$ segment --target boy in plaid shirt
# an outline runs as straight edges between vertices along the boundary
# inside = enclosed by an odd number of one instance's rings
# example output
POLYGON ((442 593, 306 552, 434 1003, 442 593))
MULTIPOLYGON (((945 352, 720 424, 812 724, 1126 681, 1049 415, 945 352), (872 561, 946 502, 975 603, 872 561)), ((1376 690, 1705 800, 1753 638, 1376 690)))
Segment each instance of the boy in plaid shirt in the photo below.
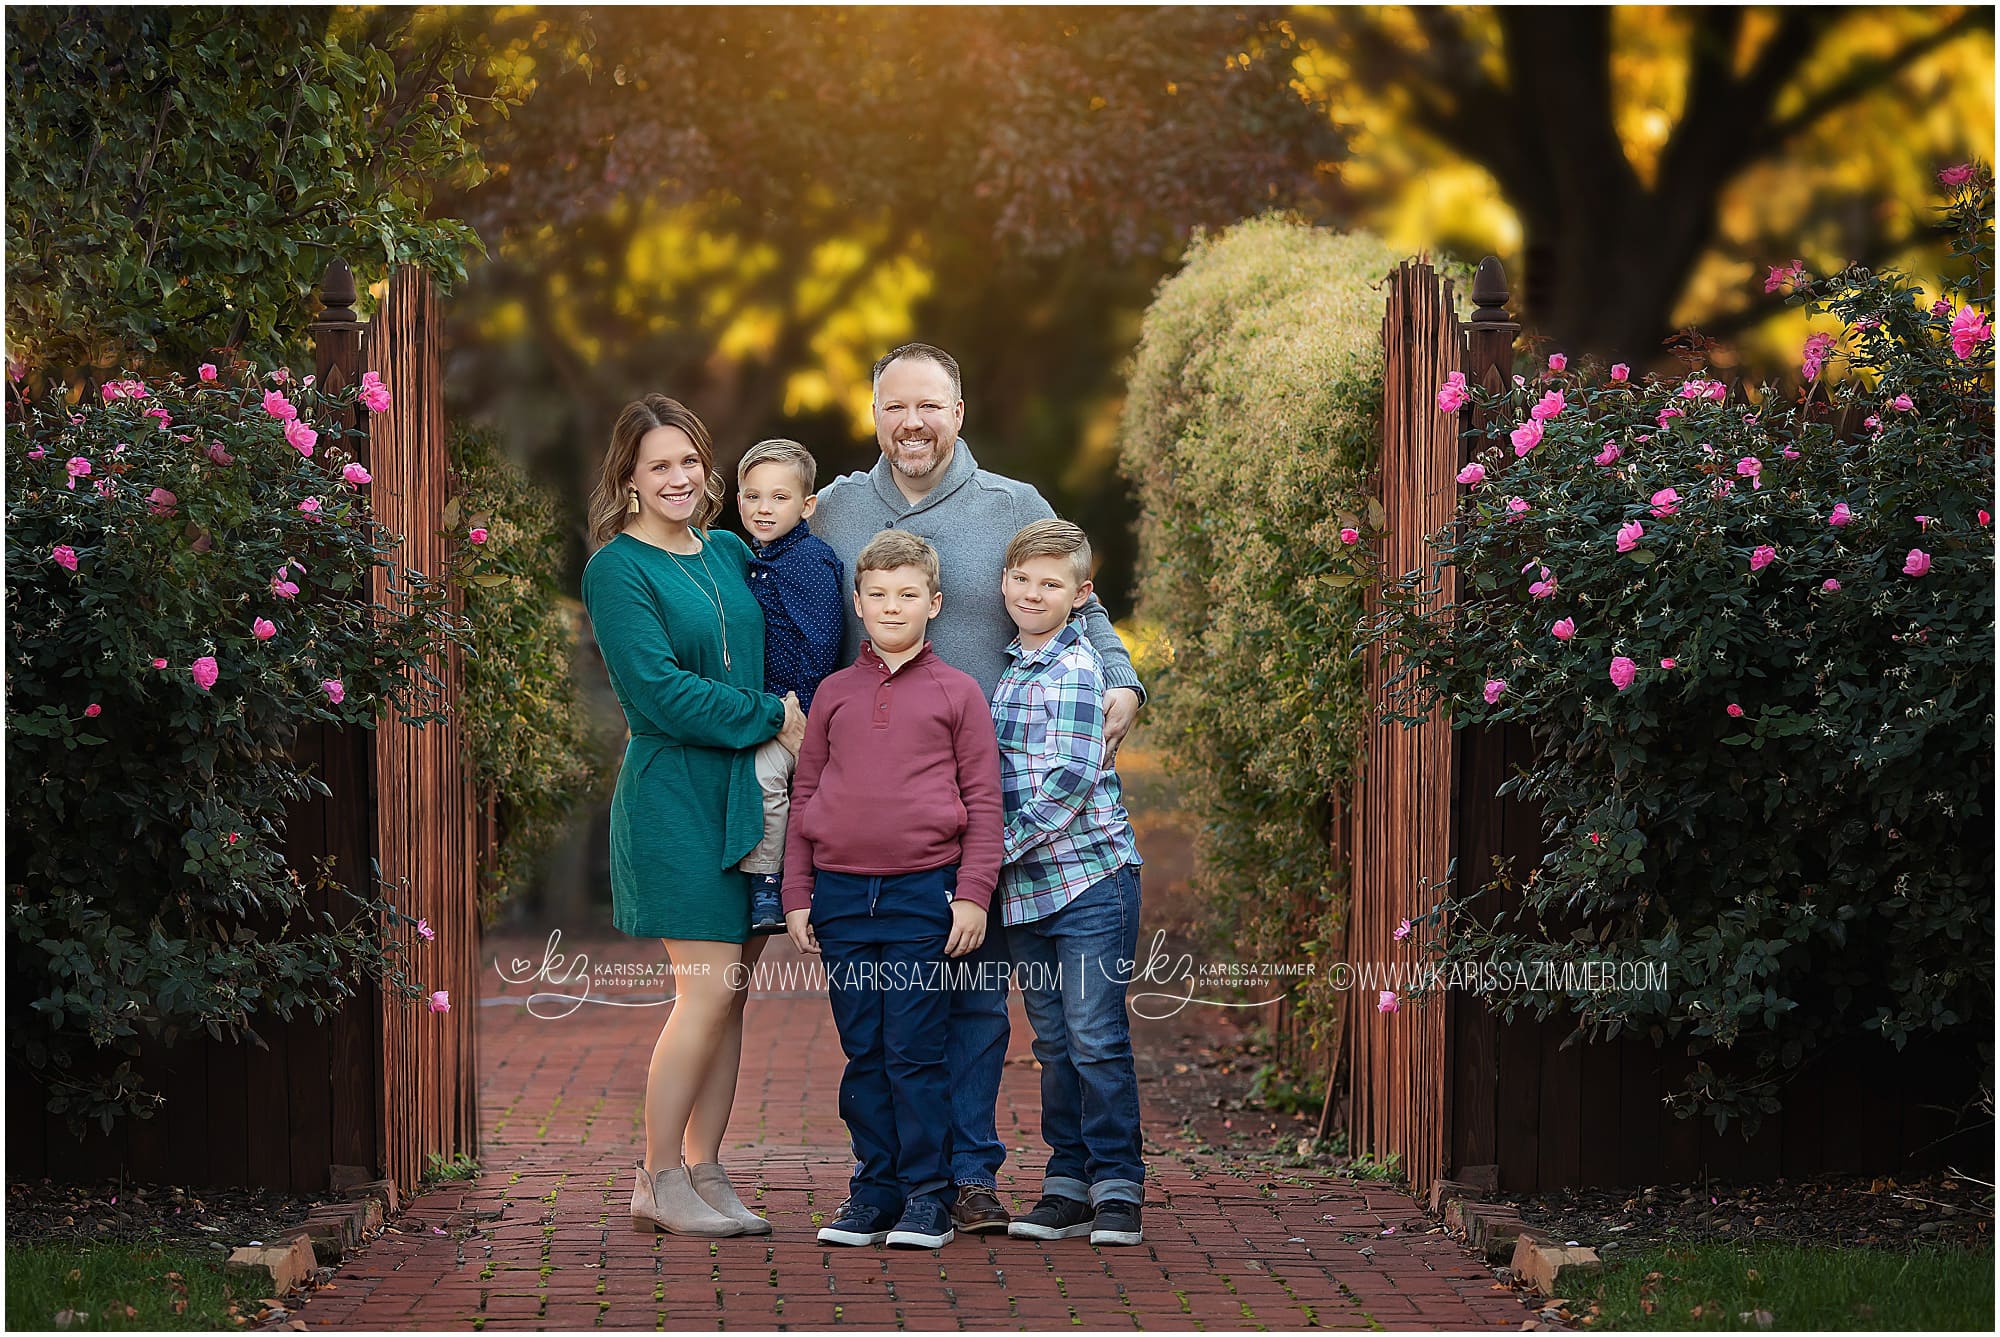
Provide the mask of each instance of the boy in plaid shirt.
POLYGON ((992 702, 1001 756, 1005 827, 1000 896, 1009 949, 1042 1069, 1043 1136, 1050 1149, 1040 1202, 1008 1227, 1011 1236, 1044 1241, 1088 1235, 1094 1245, 1133 1245, 1142 1242, 1143 1169, 1138 1095, 1126 1005, 1127 977, 1117 963, 1136 958, 1140 895, 1138 851, 1103 737, 1103 667, 1076 614, 1091 593, 1089 540, 1076 524, 1049 518, 1018 531, 1005 553, 1001 596, 1018 631, 992 702))

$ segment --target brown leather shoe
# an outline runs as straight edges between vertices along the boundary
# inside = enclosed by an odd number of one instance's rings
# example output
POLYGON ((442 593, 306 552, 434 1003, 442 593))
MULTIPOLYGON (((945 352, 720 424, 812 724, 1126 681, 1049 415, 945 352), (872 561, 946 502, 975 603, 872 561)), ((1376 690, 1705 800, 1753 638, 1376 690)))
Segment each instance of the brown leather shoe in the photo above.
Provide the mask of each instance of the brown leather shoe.
POLYGON ((957 1229, 970 1234, 1006 1233, 1011 1219, 1010 1215, 993 1190, 979 1185, 960 1185, 957 1190, 957 1198, 951 1209, 951 1216, 957 1229))

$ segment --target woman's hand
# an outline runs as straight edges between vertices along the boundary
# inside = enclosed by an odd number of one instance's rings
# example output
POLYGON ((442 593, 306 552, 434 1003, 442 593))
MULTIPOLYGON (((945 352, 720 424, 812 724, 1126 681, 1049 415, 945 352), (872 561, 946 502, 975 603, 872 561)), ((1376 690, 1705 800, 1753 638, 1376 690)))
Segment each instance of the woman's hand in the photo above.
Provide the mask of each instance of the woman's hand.
POLYGON ((776 738, 795 758, 801 748, 806 725, 806 717, 800 706, 795 692, 787 692, 784 698, 785 713, 783 722, 776 738))

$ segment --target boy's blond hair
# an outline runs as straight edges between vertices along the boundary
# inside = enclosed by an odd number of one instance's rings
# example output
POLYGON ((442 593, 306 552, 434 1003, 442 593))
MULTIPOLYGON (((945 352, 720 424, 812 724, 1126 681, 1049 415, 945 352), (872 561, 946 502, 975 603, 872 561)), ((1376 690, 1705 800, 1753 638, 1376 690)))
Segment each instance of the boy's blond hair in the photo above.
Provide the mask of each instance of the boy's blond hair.
POLYGON ((1048 556, 1068 558, 1076 584, 1080 586, 1091 578, 1092 554, 1088 537, 1080 527, 1069 521, 1053 518, 1033 522, 1019 530, 1009 543, 1003 559, 1003 569, 1017 568, 1028 559, 1048 556))
POLYGON ((856 559, 854 579, 856 593, 860 591, 862 573, 869 571, 889 571, 906 566, 916 567, 924 574, 930 592, 935 595, 940 589, 940 571, 938 554, 933 546, 922 537, 904 531, 883 530, 866 544, 856 559))
POLYGON ((737 480, 739 488, 750 470, 759 464, 770 463, 789 464, 797 470, 804 494, 811 497, 815 491, 817 467, 816 462, 809 450, 800 443, 786 438, 772 438, 758 442, 746 451, 737 466, 737 480))

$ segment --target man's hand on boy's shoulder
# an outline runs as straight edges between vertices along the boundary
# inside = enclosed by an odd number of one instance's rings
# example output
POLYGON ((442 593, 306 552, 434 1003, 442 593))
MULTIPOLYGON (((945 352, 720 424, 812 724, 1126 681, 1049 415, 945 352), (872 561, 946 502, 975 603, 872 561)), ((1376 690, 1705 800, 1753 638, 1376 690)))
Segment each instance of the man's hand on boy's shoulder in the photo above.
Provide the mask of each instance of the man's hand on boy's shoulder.
POLYGON ((952 923, 945 950, 946 956, 954 958, 967 955, 981 946, 985 938, 988 909, 968 900, 956 899, 951 903, 952 923))
POLYGON ((1104 692, 1104 711, 1105 715, 1104 740, 1108 755, 1113 758, 1135 723, 1140 703, 1139 693, 1130 687, 1113 687, 1104 692))
POLYGON ((814 931, 809 922, 810 909, 797 909, 786 912, 785 921, 788 934, 796 947, 802 952, 810 954, 820 954, 821 950, 814 931))

